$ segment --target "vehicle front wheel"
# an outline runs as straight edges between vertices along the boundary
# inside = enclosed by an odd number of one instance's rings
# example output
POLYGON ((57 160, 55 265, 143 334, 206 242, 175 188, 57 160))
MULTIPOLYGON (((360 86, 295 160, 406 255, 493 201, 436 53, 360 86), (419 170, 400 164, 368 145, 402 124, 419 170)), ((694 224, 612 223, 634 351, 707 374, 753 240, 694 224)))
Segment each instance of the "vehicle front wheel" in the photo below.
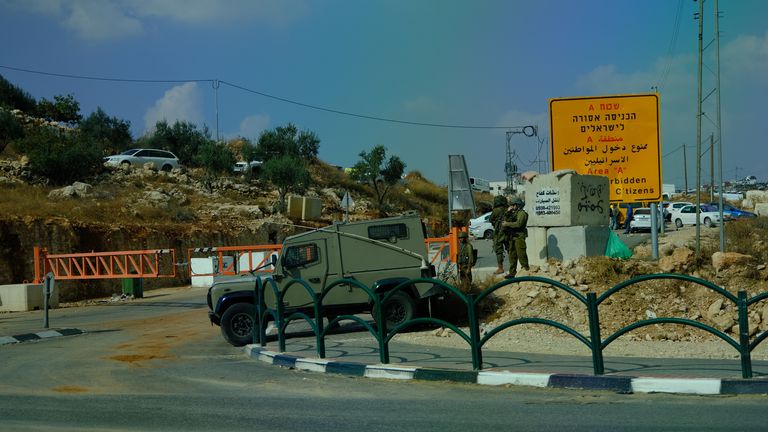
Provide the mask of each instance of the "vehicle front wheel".
POLYGON ((711 228, 714 227, 714 223, 712 223, 711 219, 708 217, 704 219, 704 225, 711 228))
POLYGON ((243 346, 252 342, 253 338, 252 334, 254 322, 253 318, 255 313, 254 305, 247 303, 236 303, 227 308, 222 316, 220 325, 222 334, 225 340, 232 345, 238 347, 243 346))
POLYGON ((489 229, 484 232, 483 238, 487 240, 489 240, 493 238, 493 230, 491 230, 489 229))
POLYGON ((683 227, 683 223, 681 219, 676 219, 675 221, 675 225, 677 228, 681 228, 683 227))
POLYGON ((391 297, 382 306, 382 311, 386 321, 386 325, 388 330, 393 328, 413 318, 414 314, 415 306, 413 299, 405 293, 401 291, 396 293, 391 297))
POLYGON ((131 164, 131 163, 127 161, 122 161, 120 165, 123 169, 126 169, 130 168, 131 164))

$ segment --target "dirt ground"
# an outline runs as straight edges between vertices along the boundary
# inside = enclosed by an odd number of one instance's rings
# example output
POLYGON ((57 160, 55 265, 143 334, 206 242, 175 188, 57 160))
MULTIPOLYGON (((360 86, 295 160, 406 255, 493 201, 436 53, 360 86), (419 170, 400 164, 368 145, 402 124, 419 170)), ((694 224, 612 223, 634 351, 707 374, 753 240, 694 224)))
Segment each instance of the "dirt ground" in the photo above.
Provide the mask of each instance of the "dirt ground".
MULTIPOLYGON (((737 311, 732 303, 719 294, 698 284, 677 280, 661 280, 657 279, 630 286, 612 295, 599 306, 602 340, 633 322, 658 317, 685 318, 713 326, 738 343, 737 311)), ((490 330, 510 320, 527 317, 545 318, 563 323, 589 338, 586 307, 566 292, 541 283, 525 282, 506 286, 495 293, 492 303, 484 308, 483 329, 490 330)), ((726 342, 702 330, 682 324, 655 324, 633 330, 613 341, 603 352, 607 356, 690 358, 738 358, 738 352, 726 342)), ((518 275, 540 276, 556 280, 574 288, 584 295, 591 290, 598 296, 618 283, 636 276, 655 273, 672 273, 659 269, 659 262, 650 258, 650 245, 642 244, 635 249, 635 256, 627 261, 613 260, 603 257, 583 258, 575 262, 556 263, 518 275)), ((709 256, 696 266, 688 251, 675 249, 695 250, 695 226, 667 232, 659 240, 660 256, 678 256, 676 273, 688 274, 711 282, 734 294, 743 288, 751 296, 767 290, 764 266, 736 267, 714 272, 709 256)), ((554 327, 534 324, 526 324, 506 329, 489 340, 486 349, 572 355, 590 355, 588 348, 574 337, 554 327)), ((449 329, 413 332, 397 336, 398 340, 427 345, 462 347, 467 344, 449 329)), ((750 333, 753 338, 768 329, 768 306, 764 302, 750 307, 750 333)), ((719 228, 701 228, 701 244, 719 241, 719 228)), ((752 353, 753 359, 768 359, 768 344, 763 343, 752 353)), ((482 281, 489 286, 501 279, 482 281)))

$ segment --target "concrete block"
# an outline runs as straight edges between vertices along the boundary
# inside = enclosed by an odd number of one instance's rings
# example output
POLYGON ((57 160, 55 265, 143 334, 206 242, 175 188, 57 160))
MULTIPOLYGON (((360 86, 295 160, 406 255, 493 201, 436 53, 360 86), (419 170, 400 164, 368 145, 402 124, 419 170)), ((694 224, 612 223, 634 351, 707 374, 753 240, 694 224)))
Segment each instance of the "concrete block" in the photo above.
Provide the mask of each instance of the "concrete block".
POLYGON ((572 173, 563 174, 552 173, 538 176, 526 187, 526 198, 525 209, 529 216, 528 226, 551 227, 591 225, 607 225, 609 220, 608 212, 609 206, 609 179, 604 176, 583 175, 572 173))
MULTIPOLYGON (((43 284, 11 284, 9 285, 0 285, 0 311, 11 312, 36 310, 43 309, 43 284)), ((53 308, 58 307, 59 300, 58 287, 54 282, 54 287, 53 292, 49 301, 49 307, 53 308)))
POLYGON ((526 245, 529 264, 540 266, 544 265, 547 261, 548 257, 548 253, 547 249, 548 245, 547 236, 547 228, 543 227, 528 227, 528 236, 526 240, 526 245))
POLYGON ((600 226, 583 226, 561 227, 552 227, 547 230, 547 247, 548 257, 560 260, 574 260, 584 256, 600 256, 604 255, 610 231, 607 225, 600 226))
POLYGON ((320 198, 313 197, 293 196, 289 196, 287 201, 288 201, 287 211, 289 216, 294 219, 309 220, 317 220, 320 218, 322 209, 322 202, 320 198))

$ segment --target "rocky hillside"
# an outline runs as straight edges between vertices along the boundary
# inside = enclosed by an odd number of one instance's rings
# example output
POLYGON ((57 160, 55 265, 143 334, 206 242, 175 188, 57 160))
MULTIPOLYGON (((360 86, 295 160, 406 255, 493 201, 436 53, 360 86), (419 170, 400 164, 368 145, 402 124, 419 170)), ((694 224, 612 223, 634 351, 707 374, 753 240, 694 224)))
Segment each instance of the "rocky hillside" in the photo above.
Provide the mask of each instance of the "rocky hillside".
MULTIPOLYGON (((182 255, 176 259, 182 261, 187 249, 197 247, 250 245, 279 243, 287 236, 309 227, 324 226, 345 217, 339 201, 348 190, 356 203, 349 219, 371 218, 378 215, 368 188, 352 181, 341 171, 319 162, 311 169, 315 186, 306 195, 321 198, 323 205, 321 220, 312 221, 291 220, 275 210, 278 193, 261 181, 238 175, 209 178, 202 171, 190 170, 159 171, 151 167, 107 169, 96 177, 61 188, 48 187, 43 179, 32 176, 25 160, 0 160, 0 188, 3 198, 0 202, 0 284, 17 283, 33 279, 33 247, 46 247, 50 253, 64 253, 173 248, 182 255)), ((408 209, 418 209, 438 235, 446 224, 436 215, 445 214, 446 191, 424 180, 418 173, 410 173, 403 184, 394 186, 388 210, 395 213, 408 209)), ((62 301, 107 294, 119 289, 119 280, 93 283, 69 283, 63 293, 62 301)), ((163 279, 145 281, 146 288, 187 283, 186 275, 173 280, 163 279)), ((179 273, 185 275, 186 268, 180 262, 179 273)))

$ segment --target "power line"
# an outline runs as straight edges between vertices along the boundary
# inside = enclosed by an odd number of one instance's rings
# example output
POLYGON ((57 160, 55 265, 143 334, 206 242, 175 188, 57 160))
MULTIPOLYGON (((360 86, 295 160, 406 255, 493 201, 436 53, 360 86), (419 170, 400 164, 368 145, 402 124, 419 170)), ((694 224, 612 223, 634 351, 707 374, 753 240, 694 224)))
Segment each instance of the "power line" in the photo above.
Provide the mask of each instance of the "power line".
POLYGON ((26 69, 8 66, 0 65, 0 68, 22 72, 48 76, 52 76, 66 78, 88 80, 118 82, 149 83, 174 83, 197 82, 214 82, 214 79, 137 79, 115 78, 88 76, 68 74, 56 73, 40 71, 26 69))
POLYGON ((114 82, 147 83, 174 83, 197 82, 207 82, 223 84, 239 90, 275 100, 306 108, 345 116, 392 123, 441 128, 466 129, 522 129, 528 126, 485 126, 454 124, 435 123, 411 121, 356 113, 311 104, 274 95, 256 90, 240 85, 217 79, 134 79, 90 76, 46 72, 8 66, 0 65, 1 68, 20 72, 74 79, 114 82))
POLYGON ((678 3, 675 15, 674 25, 667 52, 667 61, 656 88, 662 87, 670 71, 672 59, 674 52, 679 32, 682 13, 683 0, 678 0, 678 3))

